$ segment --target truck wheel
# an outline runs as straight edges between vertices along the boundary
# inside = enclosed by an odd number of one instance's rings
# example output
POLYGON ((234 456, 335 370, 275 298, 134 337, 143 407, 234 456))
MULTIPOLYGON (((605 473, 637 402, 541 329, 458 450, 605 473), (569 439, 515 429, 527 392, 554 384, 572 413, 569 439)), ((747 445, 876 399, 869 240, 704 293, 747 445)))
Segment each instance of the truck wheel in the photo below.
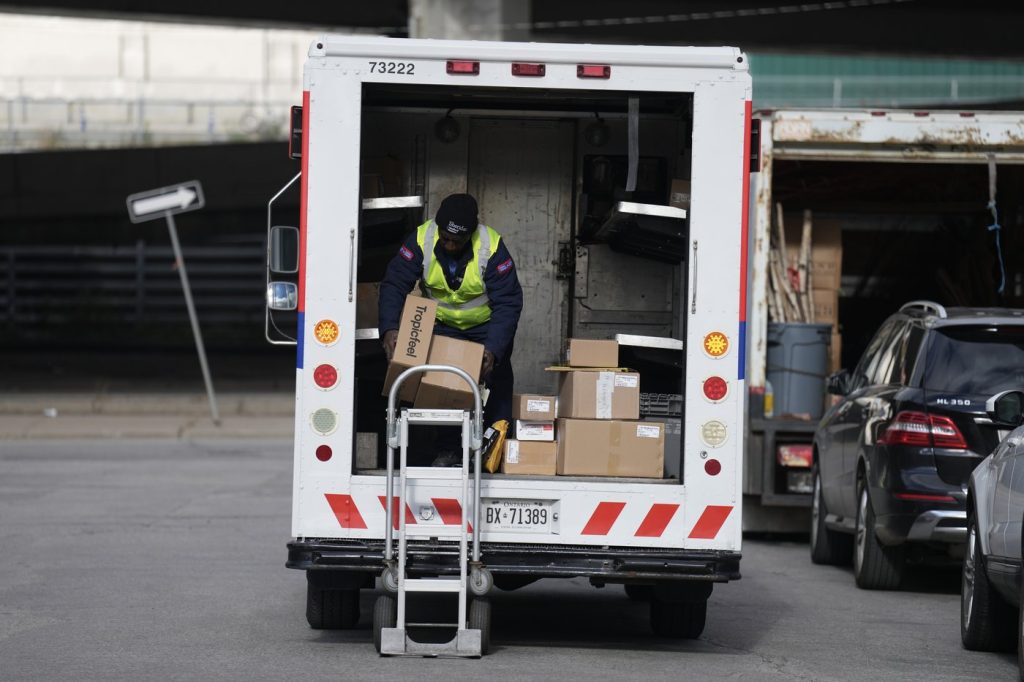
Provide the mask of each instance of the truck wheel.
POLYGON ((961 612, 960 624, 962 644, 966 649, 980 651, 1011 651, 1015 642, 1014 617, 1013 609, 994 589, 987 576, 975 517, 972 513, 968 520, 968 538, 962 571, 961 612))
POLYGON ((491 629, 491 613, 492 613, 490 600, 483 598, 475 598, 470 601, 468 612, 468 629, 480 629, 481 637, 481 651, 482 655, 486 655, 490 652, 491 629))
POLYGON ((632 584, 626 583, 624 587, 625 592, 629 599, 636 601, 650 601, 653 595, 653 589, 652 585, 632 584))
POLYGON ((819 469, 816 465, 812 476, 814 487, 812 503, 810 542, 811 561, 816 564, 835 565, 848 565, 852 557, 853 543, 853 537, 845 533, 829 529, 825 523, 827 512, 824 501, 819 469))
POLYGON ((396 598, 388 594, 378 597, 375 603, 373 613, 373 621, 372 625, 374 646, 377 652, 381 653, 381 641, 382 629, 387 628, 394 628, 397 623, 397 603, 396 598))
POLYGON ((885 590, 896 589, 900 584, 905 564, 904 559, 904 547, 900 546, 893 547, 882 545, 878 540, 874 530, 875 524, 875 517, 868 493, 867 486, 863 485, 860 491, 857 511, 854 556, 854 573, 856 585, 863 589, 878 589, 885 590))
POLYGON ((658 636, 682 639, 697 639, 702 633, 706 624, 707 600, 703 600, 688 602, 668 602, 658 599, 652 599, 650 603, 650 621, 653 632, 658 636))
POLYGON ((307 586, 307 595, 306 616, 309 626, 313 629, 349 629, 356 625, 360 617, 359 596, 359 589, 329 589, 316 586, 308 581, 307 586))

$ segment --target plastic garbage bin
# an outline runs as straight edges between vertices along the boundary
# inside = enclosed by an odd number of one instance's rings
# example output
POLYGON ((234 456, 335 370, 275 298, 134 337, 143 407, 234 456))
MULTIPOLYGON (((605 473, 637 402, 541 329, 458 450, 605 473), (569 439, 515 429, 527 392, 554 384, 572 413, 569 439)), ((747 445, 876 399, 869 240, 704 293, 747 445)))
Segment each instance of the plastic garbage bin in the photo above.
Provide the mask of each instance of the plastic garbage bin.
POLYGON ((774 389, 774 417, 790 415, 809 415, 811 419, 819 419, 823 413, 826 377, 832 328, 831 324, 787 323, 769 323, 767 329, 767 377, 774 389))

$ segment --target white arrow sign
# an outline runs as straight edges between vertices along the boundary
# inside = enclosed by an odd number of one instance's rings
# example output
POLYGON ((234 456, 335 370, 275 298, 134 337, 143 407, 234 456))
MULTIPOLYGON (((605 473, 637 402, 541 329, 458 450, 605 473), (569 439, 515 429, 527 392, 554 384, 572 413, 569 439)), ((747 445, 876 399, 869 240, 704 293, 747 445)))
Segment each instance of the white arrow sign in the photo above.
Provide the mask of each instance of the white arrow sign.
POLYGON ((127 205, 130 218, 133 223, 137 223, 160 218, 170 214, 175 214, 199 209, 203 207, 205 202, 200 181, 190 181, 182 184, 132 194, 127 199, 127 205))

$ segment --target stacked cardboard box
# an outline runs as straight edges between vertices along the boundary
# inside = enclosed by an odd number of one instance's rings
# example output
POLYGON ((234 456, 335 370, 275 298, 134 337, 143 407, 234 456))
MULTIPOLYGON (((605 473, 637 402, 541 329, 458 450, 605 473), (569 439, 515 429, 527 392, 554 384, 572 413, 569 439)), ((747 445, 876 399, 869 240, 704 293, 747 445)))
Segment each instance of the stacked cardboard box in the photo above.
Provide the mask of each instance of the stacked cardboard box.
MULTIPOLYGON (((842 258, 841 225, 837 222, 827 220, 815 219, 812 232, 810 269, 812 322, 822 324, 829 324, 833 326, 829 372, 839 371, 842 339, 839 332, 838 321, 839 291, 841 286, 842 258)), ((799 257, 800 239, 800 222, 795 215, 791 216, 787 214, 785 218, 786 229, 787 257, 790 263, 795 263, 799 257)))
POLYGON ((660 478, 663 473, 664 443, 664 425, 656 422, 639 422, 639 374, 618 369, 618 349, 617 342, 569 339, 567 360, 571 370, 562 373, 557 408, 557 474, 564 475, 619 476, 660 478))
MULTIPOLYGON (((406 298, 400 320, 395 351, 387 370, 382 394, 387 396, 398 375, 411 367, 430 363, 455 366, 467 372, 474 381, 478 381, 483 355, 483 345, 433 334, 437 303, 425 298, 411 295, 406 298)), ((405 381, 399 390, 399 400, 413 403, 417 408, 468 409, 473 407, 473 391, 461 377, 449 372, 429 372, 415 375, 405 381)))
POLYGON ((556 471, 556 447, 555 438, 556 396, 529 394, 515 394, 513 400, 513 422, 515 438, 507 440, 501 468, 501 472, 511 474, 554 475, 556 471))

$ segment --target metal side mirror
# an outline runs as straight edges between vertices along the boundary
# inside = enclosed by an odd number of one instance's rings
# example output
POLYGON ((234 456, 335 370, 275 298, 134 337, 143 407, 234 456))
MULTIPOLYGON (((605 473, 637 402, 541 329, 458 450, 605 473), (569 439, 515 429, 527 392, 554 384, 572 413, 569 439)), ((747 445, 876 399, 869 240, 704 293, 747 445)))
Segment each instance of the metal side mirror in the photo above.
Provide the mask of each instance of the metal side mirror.
POLYGON ((1024 423, 1024 392, 1017 390, 1009 390, 997 394, 988 399, 986 403, 986 412, 996 425, 1015 428, 1024 423))
POLYGON ((297 285, 294 283, 273 281, 268 284, 267 293, 267 306, 272 310, 283 310, 281 311, 293 310, 297 309, 298 293, 297 285))
POLYGON ((844 396, 848 394, 851 376, 848 370, 843 369, 827 377, 826 385, 827 393, 834 395, 844 396))
POLYGON ((269 240, 269 267, 271 272, 285 274, 298 272, 299 232, 298 228, 289 226, 275 226, 271 228, 269 240))

